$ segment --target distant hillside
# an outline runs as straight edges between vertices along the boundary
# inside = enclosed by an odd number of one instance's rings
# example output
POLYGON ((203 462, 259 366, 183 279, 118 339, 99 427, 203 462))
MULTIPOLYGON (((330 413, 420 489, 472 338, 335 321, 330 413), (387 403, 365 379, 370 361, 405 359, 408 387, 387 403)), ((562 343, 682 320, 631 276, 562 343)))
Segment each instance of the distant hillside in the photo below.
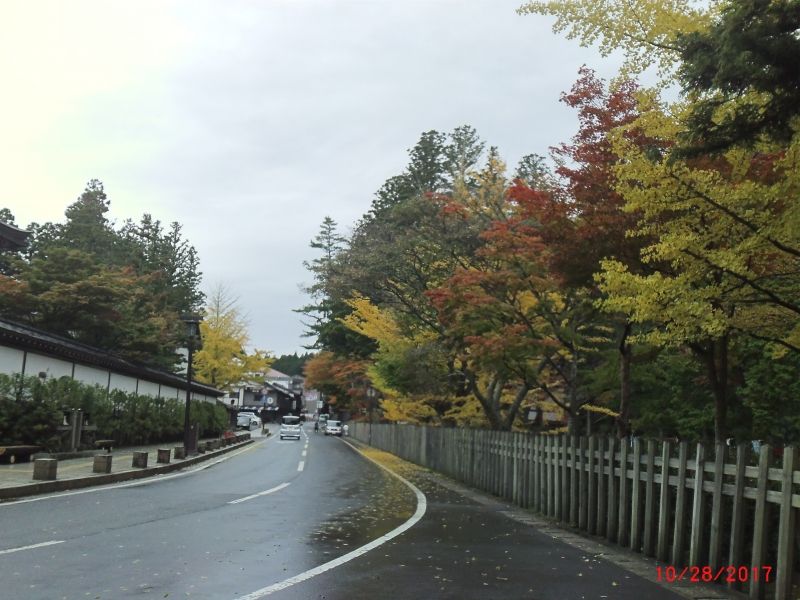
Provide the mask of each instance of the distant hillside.
POLYGON ((289 375, 303 375, 303 368, 305 364, 313 355, 313 353, 307 353, 297 356, 299 354, 295 353, 291 355, 282 355, 272 363, 271 368, 286 374, 289 375))

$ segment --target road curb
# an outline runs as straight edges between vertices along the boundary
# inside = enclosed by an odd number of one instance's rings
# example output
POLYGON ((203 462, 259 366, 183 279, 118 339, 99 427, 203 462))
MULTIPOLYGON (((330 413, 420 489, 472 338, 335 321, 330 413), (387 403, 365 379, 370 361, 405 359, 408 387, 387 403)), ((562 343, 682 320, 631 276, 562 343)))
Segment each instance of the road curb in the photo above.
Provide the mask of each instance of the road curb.
POLYGON ((211 451, 177 462, 141 469, 124 471, 116 473, 91 475, 84 477, 34 483, 11 487, 0 488, 0 501, 43 494, 104 485, 126 481, 140 479, 173 472, 205 461, 253 443, 254 439, 249 439, 242 442, 222 447, 217 450, 211 451))

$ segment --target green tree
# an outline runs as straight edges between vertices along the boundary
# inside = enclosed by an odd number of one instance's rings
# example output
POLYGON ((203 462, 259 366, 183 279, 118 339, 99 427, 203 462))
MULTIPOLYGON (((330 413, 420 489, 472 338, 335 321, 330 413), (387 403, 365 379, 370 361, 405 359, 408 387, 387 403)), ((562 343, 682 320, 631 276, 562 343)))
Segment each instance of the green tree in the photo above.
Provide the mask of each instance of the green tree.
POLYGON ((687 120, 688 128, 682 140, 686 145, 682 154, 696 156, 704 153, 721 151, 738 144, 752 144, 764 138, 787 143, 798 129, 793 123, 800 109, 800 69, 797 58, 800 54, 800 40, 796 34, 800 25, 800 5, 794 0, 740 0, 724 3, 720 14, 707 29, 681 34, 678 39, 681 57, 680 76, 684 88, 695 100, 687 120))

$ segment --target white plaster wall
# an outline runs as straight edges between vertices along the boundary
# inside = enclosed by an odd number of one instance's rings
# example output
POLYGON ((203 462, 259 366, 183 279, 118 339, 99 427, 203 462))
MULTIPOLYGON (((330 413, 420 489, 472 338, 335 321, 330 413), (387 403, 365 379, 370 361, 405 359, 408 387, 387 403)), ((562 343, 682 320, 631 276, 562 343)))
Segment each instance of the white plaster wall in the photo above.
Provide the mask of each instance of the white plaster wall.
POLYGON ((144 396, 149 396, 156 399, 159 395, 159 384, 144 380, 140 379, 139 382, 138 394, 144 396))
POLYGON ((24 352, 18 349, 0 346, 0 373, 9 374, 21 373, 22 369, 24 352))
POLYGON ((136 378, 131 377, 118 374, 111 372, 110 390, 120 390, 125 392, 134 393, 136 392, 137 382, 136 378))
POLYGON ((59 378, 63 376, 72 377, 73 363, 29 352, 28 353, 25 368, 25 372, 26 376, 36 376, 41 372, 47 373, 48 379, 53 378, 59 378))
POLYGON ((74 378, 76 380, 91 385, 98 385, 105 389, 108 387, 108 372, 109 371, 76 363, 75 365, 74 378))
POLYGON ((161 389, 161 397, 167 399, 177 399, 179 390, 176 388, 170 387, 162 384, 161 389))

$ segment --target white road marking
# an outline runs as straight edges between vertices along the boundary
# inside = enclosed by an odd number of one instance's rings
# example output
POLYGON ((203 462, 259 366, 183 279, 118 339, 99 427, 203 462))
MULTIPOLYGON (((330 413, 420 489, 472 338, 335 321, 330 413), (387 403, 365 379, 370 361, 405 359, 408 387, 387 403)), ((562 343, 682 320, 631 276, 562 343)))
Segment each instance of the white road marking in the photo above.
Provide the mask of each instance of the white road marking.
POLYGON ((342 565, 368 552, 405 532, 414 525, 424 516, 427 506, 426 497, 418 488, 404 478, 368 457, 363 456, 398 479, 411 489, 415 493, 417 500, 417 508, 414 514, 403 524, 391 531, 367 544, 331 561, 282 581, 255 591, 235 600, 256 600, 312 578, 318 575, 342 565))
POLYGON ((8 554, 16 552, 21 551, 39 548, 54 545, 64 543, 64 540, 50 541, 21 547, 3 550, 0 550, 0 555, 4 554, 8 554))
POLYGON ((302 457, 306 457, 307 455, 307 450, 304 449, 301 454, 302 457))
POLYGON ((72 496, 77 495, 99 492, 121 488, 132 487, 160 482, 192 474, 209 468, 245 452, 252 450, 262 443, 268 442, 270 438, 268 438, 263 442, 256 442, 236 451, 233 451, 217 459, 205 463, 201 463, 201 466, 176 473, 168 475, 159 475, 130 482, 95 487, 72 491, 39 496, 18 500, 6 502, 0 502, 0 508, 13 505, 72 496))
POLYGON ((298 467, 298 472, 302 472, 304 469, 305 461, 300 461, 298 467))
POLYGON ((290 483, 283 483, 268 490, 267 490, 228 502, 228 504, 235 504, 239 503, 261 496, 267 495, 278 491, 290 485, 290 483))

